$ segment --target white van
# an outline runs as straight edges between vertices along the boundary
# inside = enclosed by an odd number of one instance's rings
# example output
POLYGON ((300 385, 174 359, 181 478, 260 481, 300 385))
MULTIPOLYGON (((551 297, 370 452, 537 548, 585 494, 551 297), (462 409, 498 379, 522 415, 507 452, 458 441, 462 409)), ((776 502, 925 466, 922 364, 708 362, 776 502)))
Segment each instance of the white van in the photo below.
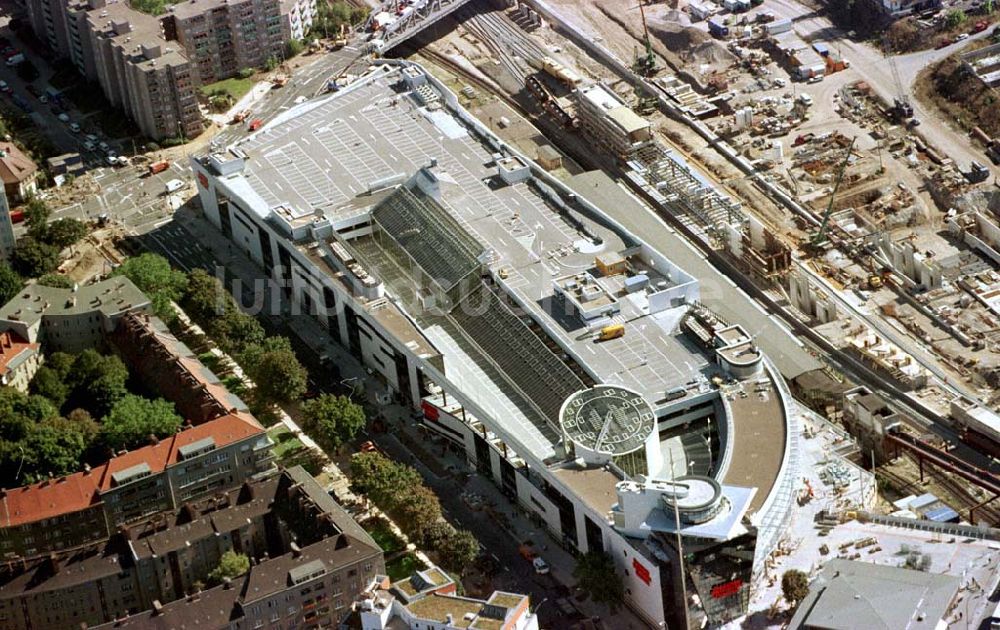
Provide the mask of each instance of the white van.
POLYGON ((176 192, 184 188, 185 184, 182 180, 178 179, 173 179, 168 181, 165 185, 166 193, 169 194, 176 192))

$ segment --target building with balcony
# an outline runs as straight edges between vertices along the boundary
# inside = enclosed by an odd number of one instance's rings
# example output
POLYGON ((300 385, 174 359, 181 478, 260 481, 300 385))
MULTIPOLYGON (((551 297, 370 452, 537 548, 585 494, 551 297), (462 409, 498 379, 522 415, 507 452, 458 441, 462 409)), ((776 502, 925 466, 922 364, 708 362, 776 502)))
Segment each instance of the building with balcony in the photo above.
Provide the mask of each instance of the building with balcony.
POLYGON ((331 626, 349 612, 352 601, 385 569, 382 551, 361 527, 303 469, 296 467, 263 479, 252 481, 119 529, 102 543, 24 563, 7 563, 0 571, 0 626, 14 630, 56 630, 69 627, 206 628, 252 628, 316 624, 331 626), (244 554, 252 561, 249 573, 204 591, 209 575, 227 551, 244 554))
POLYGON ((201 133, 203 124, 196 96, 198 79, 196 71, 177 43, 167 41, 157 18, 133 10, 123 3, 102 4, 104 0, 91 0, 91 9, 86 13, 87 27, 97 80, 110 104, 123 110, 145 135, 155 140, 180 137, 193 138, 201 133))
POLYGON ((196 71, 201 86, 237 75, 241 69, 264 67, 270 59, 284 60, 288 40, 283 33, 281 0, 189 0, 172 5, 162 20, 167 39, 175 40, 182 46, 196 71))

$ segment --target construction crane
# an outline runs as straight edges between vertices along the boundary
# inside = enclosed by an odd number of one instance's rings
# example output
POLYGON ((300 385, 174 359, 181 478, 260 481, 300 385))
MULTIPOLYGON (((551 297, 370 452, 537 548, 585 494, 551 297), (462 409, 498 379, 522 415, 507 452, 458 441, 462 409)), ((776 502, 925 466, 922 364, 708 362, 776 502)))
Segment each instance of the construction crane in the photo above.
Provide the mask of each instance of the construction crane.
POLYGON ((821 225, 818 231, 812 240, 811 244, 816 247, 822 245, 825 241, 826 232, 837 192, 843 179, 853 148, 856 138, 852 138, 838 171, 828 204, 823 216, 821 225))
POLYGON ((895 60, 892 55, 892 49, 887 32, 883 36, 883 54, 890 68, 893 80, 893 85, 895 92, 891 114, 894 119, 898 122, 903 122, 908 119, 913 117, 913 110, 903 86, 895 60))
POLYGON ((644 55, 640 56, 637 50, 635 53, 634 71, 643 76, 650 76, 655 72, 656 66, 656 62, 652 47, 644 11, 643 4, 644 0, 639 0, 639 6, 643 28, 643 36, 645 51, 644 55))

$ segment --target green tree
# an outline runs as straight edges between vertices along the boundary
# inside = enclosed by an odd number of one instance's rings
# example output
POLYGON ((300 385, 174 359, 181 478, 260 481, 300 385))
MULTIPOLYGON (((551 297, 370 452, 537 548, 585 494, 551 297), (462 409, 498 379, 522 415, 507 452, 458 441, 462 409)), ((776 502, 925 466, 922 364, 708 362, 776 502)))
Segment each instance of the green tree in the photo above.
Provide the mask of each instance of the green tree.
POLYGON ((364 410, 361 406, 354 403, 345 396, 337 396, 329 394, 323 394, 302 404, 302 427, 325 451, 333 453, 338 451, 344 442, 351 441, 364 426, 366 421, 364 410))
POLYGON ((56 273, 46 273, 39 277, 37 281, 37 284, 48 287, 57 288, 70 289, 74 287, 74 282, 67 276, 56 273))
POLYGON ((607 604, 613 612, 623 602, 624 588, 621 577, 615 569, 614 563, 610 556, 602 552, 592 551, 579 557, 573 571, 573 576, 577 581, 577 586, 590 595, 594 601, 607 604))
POLYGON ((237 310, 234 306, 218 317, 210 321, 207 331, 223 350, 232 355, 239 355, 256 346, 261 346, 265 342, 266 334, 262 326, 256 319, 237 310))
POLYGON ((226 292, 219 279, 202 269, 198 268, 189 273, 187 284, 181 303, 186 313, 197 322, 204 324, 230 311, 233 307, 231 298, 226 292))
POLYGON ((51 211, 43 200, 33 196, 27 203, 24 210, 25 220, 27 228, 27 235, 33 239, 44 242, 46 238, 48 230, 48 222, 51 216, 51 211))
POLYGON ((397 463, 378 452, 363 452, 352 455, 350 463, 350 471, 352 486, 355 491, 365 495, 375 503, 387 510, 395 502, 398 495, 422 483, 419 473, 412 467, 397 463))
POLYGON ((80 432, 84 437, 88 444, 93 444, 96 440, 100 433, 101 425, 94 420, 90 413, 83 409, 73 409, 66 417, 66 421, 72 424, 75 430, 80 432))
POLYGON ((433 491, 421 483, 411 487, 401 487, 397 488, 392 500, 386 509, 410 539, 417 540, 422 540, 428 528, 434 523, 440 520, 442 516, 440 503, 433 491))
POLYGON ((256 385, 255 395, 260 403, 264 405, 287 403, 299 399, 306 389, 308 374, 296 357, 287 338, 283 337, 268 337, 263 343, 250 346, 240 356, 240 364, 256 385))
POLYGON ((27 235, 18 241, 12 257, 12 265, 15 271, 24 277, 35 278, 54 271, 59 266, 59 252, 58 248, 27 235))
POLYGON ((302 40, 298 39, 291 39, 287 44, 286 57, 293 57, 299 54, 304 50, 305 46, 302 40))
POLYGON ((5 263, 0 263, 0 303, 6 303, 15 297, 24 288, 24 281, 10 266, 5 263))
POLYGON ((145 253, 137 257, 130 258, 114 271, 114 275, 123 275, 128 278, 149 297, 155 313, 164 321, 173 321, 175 314, 171 306, 171 301, 179 301, 184 294, 187 284, 187 276, 182 272, 171 268, 167 260, 160 255, 145 253))
POLYGON ((70 394, 70 388, 64 381, 62 376, 55 370, 45 365, 43 365, 38 368, 29 385, 29 390, 33 393, 44 397, 50 401, 56 408, 62 408, 70 394))
POLYGON ((459 530, 452 529, 449 535, 444 538, 435 549, 438 555, 438 561, 445 569, 461 573, 471 566, 479 554, 479 543, 471 532, 463 529, 459 530))
POLYGON ((86 225, 82 222, 73 218, 61 218, 49 224, 47 230, 44 240, 53 245, 62 249, 72 246, 84 237, 88 231, 86 225))
POLYGON ((25 472, 28 477, 36 479, 51 476, 61 476, 75 471, 79 468, 82 455, 90 445, 89 437, 78 424, 56 416, 34 426, 24 442, 25 451, 29 454, 25 472))
POLYGON ((947 12, 946 17, 946 23, 949 28, 954 28, 962 24, 967 20, 967 16, 962 9, 954 9, 947 12))
POLYGON ((223 553, 217 566, 208 576, 209 584, 219 584, 226 578, 232 579, 242 575, 249 571, 250 565, 249 559, 246 555, 230 550, 223 553))
POLYGON ((92 349, 88 349, 75 356, 69 372, 62 378, 71 390, 63 409, 84 408, 95 417, 104 417, 127 393, 128 370, 120 358, 114 355, 103 355, 92 349))
POLYGON ((808 577, 803 571, 796 569, 791 569, 783 572, 781 583, 782 593, 786 601, 793 607, 803 600, 809 593, 808 577))
POLYGON ((101 432, 101 442, 116 451, 123 448, 131 448, 144 444, 151 434, 161 438, 175 433, 183 421, 175 412, 173 404, 163 399, 150 400, 128 393, 115 404, 108 415, 104 417, 101 432))
POLYGON ((454 527, 445 521, 439 521, 429 525, 424 531, 424 535, 421 542, 422 546, 428 549, 436 550, 442 547, 455 530, 454 527))

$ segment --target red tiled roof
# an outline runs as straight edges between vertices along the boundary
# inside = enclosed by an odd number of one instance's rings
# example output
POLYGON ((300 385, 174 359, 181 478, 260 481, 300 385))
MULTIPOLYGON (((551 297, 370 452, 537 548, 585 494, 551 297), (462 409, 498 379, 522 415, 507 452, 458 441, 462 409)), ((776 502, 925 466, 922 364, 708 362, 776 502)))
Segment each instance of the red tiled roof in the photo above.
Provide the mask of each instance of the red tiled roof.
POLYGON ((39 351, 40 345, 36 343, 30 343, 15 332, 11 331, 0 333, 0 374, 5 372, 9 363, 19 355, 27 350, 39 351))
POLYGON ((37 166, 22 152, 12 143, 8 142, 0 142, 0 179, 6 184, 17 184, 33 175, 37 170, 37 166))
POLYGON ((216 447, 220 448, 264 432, 260 424, 250 414, 230 414, 198 426, 187 428, 156 444, 141 448, 116 457, 88 472, 81 472, 55 480, 43 482, 6 491, 0 500, 0 527, 13 526, 82 510, 97 502, 100 493, 112 488, 112 474, 145 462, 154 474, 179 461, 178 452, 181 447, 208 437, 214 438, 216 447))

